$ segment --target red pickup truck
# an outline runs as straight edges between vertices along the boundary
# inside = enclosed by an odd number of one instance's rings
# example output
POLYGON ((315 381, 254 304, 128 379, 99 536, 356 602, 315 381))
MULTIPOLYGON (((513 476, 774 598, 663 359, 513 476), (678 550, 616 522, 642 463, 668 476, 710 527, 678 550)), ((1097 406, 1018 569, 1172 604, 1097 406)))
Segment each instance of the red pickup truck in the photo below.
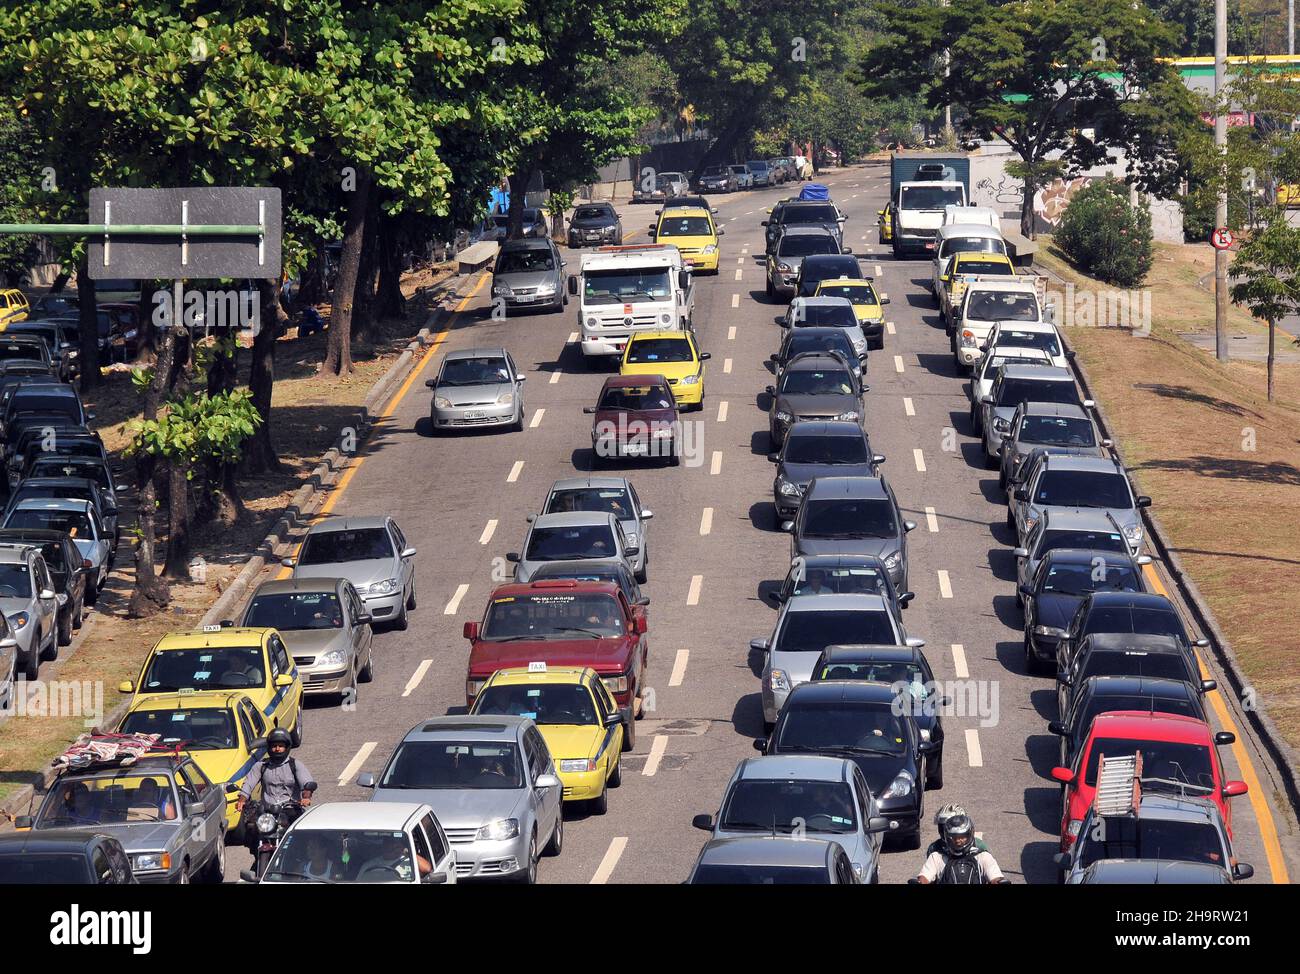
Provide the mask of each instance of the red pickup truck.
POLYGON ((466 682, 466 702, 471 707, 484 682, 496 670, 542 661, 551 666, 589 666, 598 673, 622 711, 625 725, 624 750, 631 750, 634 743, 634 724, 641 711, 648 652, 646 617, 629 604, 619 587, 611 582, 592 582, 569 579, 544 579, 525 584, 509 584, 498 587, 491 596, 482 622, 465 622, 464 635, 471 643, 466 682))

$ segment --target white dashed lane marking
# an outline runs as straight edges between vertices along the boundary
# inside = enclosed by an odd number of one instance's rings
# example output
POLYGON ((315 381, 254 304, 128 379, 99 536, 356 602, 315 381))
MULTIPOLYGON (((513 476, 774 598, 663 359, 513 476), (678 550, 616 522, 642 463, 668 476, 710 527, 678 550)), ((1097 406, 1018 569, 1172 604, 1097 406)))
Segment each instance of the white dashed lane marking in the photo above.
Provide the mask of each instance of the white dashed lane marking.
POLYGON ((941 597, 945 599, 951 599, 953 596, 949 574, 946 570, 938 570, 937 573, 940 592, 941 597))
POLYGON ((731 308, 738 308, 739 306, 740 294, 733 294, 731 298, 731 308))
POLYGON ((571 332, 567 340, 569 344, 577 343, 579 336, 579 332, 571 332))
POLYGON ((730 374, 732 371, 732 359, 729 357, 724 359, 723 370, 724 374, 730 374))
POLYGON ((730 340, 735 340, 737 330, 735 325, 729 326, 728 330, 727 339, 730 340))
POLYGON ((455 615, 459 608, 461 601, 469 589, 469 585, 463 583, 458 586, 453 596, 444 609, 444 615, 455 615))
POLYGON ((702 514, 699 532, 701 536, 705 536, 709 534, 711 530, 713 515, 713 507, 704 507, 702 514))
POLYGON ((904 363, 901 355, 895 355, 894 358, 895 371, 898 373, 904 373, 904 363))
POLYGON ((735 280, 738 281, 742 280, 743 273, 742 268, 737 268, 735 274, 735 280))
POLYGON ((545 413, 545 408, 537 408, 530 423, 530 428, 537 428, 540 424, 545 413))
POLYGON ((903 402, 906 416, 915 416, 915 412, 912 400, 910 397, 904 397, 903 402))
POLYGON ((926 466, 922 450, 917 447, 914 451, 914 457, 916 468, 918 472, 926 472, 926 466))
POLYGON ((432 659, 423 659, 419 665, 403 690, 402 697, 408 697, 417 688, 431 666, 433 661, 432 659))
POLYGON ((893 335, 897 333, 893 321, 887 321, 885 325, 886 331, 889 335, 893 335))
POLYGON ((686 603, 689 606, 693 606, 698 605, 703 579, 703 575, 693 575, 691 579, 688 591, 686 603))
POLYGON ((558 370, 553 372, 552 373, 549 380, 549 384, 557 384, 559 381, 562 373, 558 370))
POLYGON ((612 839, 608 848, 590 882, 598 885, 607 883, 618 863, 627 844, 627 837, 619 836, 612 839))
POLYGON ((498 519, 490 519, 487 523, 479 539, 480 545, 487 545, 492 537, 498 524, 498 519))
POLYGON ((338 786, 344 786, 354 777, 377 746, 377 742, 365 742, 338 776, 338 786))
POLYGON ((881 264, 875 264, 875 273, 877 277, 883 276, 883 272, 881 264))
POLYGON ((717 421, 720 423, 726 421, 728 410, 728 402, 724 400, 719 402, 717 421))
POLYGON ((517 481, 524 467, 525 461, 519 460, 514 463, 507 478, 507 483, 513 483, 517 481))
POLYGON ((935 509, 932 507, 926 507, 925 511, 928 529, 931 533, 937 533, 939 529, 938 521, 935 509))
POLYGON ((965 738, 968 755, 968 762, 970 767, 983 767, 982 753, 979 739, 978 730, 974 728, 965 729, 965 738))
POLYGON ((722 451, 714 451, 711 458, 710 475, 717 475, 720 473, 722 464, 722 451))
POLYGON ((689 650, 682 649, 677 651, 669 680, 669 686, 674 687, 682 685, 689 658, 689 650))
POLYGON ((957 679, 969 679, 969 673, 963 644, 951 644, 951 650, 954 662, 954 674, 957 679))
POLYGON ((667 746, 668 739, 667 735, 656 735, 653 740, 650 752, 642 771, 643 776, 653 776, 656 772, 667 746))

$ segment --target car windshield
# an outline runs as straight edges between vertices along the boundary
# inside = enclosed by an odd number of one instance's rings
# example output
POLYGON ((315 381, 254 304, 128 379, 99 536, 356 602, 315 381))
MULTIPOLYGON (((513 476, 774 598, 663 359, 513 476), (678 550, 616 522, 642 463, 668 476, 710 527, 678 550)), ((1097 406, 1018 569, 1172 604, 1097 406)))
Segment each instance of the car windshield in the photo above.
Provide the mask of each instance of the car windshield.
POLYGON ((624 386, 608 387, 603 392, 597 408, 604 410, 625 410, 636 411, 666 409, 672 409, 674 405, 673 397, 671 391, 660 385, 638 387, 624 386))
POLYGON ((850 304, 837 304, 805 304, 795 310, 793 320, 796 327, 819 327, 834 326, 844 328, 857 327, 857 320, 850 304))
POLYGON ((826 663, 813 675, 815 680, 853 680, 882 682, 892 685, 898 685, 898 689, 908 688, 918 700, 927 697, 926 676, 921 667, 914 663, 899 661, 857 661, 845 660, 826 663))
POLYGON ((769 166, 767 162, 763 161, 750 161, 746 163, 750 169, 757 171, 764 172, 768 170, 769 166))
POLYGON ((584 303, 595 305, 663 301, 672 295, 668 270, 664 268, 650 270, 587 270, 582 273, 584 292, 584 303))
POLYGON ((782 652, 823 652, 828 646, 855 643, 893 645, 898 641, 889 612, 881 610, 860 610, 800 611, 787 613, 774 643, 775 648, 782 652))
POLYGON ((1049 356, 1058 357, 1062 354, 1059 340, 1054 331, 1046 331, 1010 329, 1000 329, 996 338, 996 343, 999 348, 1029 348, 1041 350, 1049 356))
POLYGON ((52 854, 35 854, 26 851, 22 854, 7 854, 0 857, 0 885, 77 885, 92 882, 88 861, 82 853, 52 854))
POLYGON ((1006 245, 1001 239, 980 236, 981 237, 949 237, 942 242, 938 256, 940 260, 947 258, 959 253, 973 253, 1006 254, 1006 245))
POLYGON ((1127 554, 1128 550, 1123 537, 1118 532, 1093 531, 1068 529, 1046 531, 1039 544, 1037 557, 1042 557, 1049 551, 1061 548, 1073 548, 1091 550, 1122 552, 1127 554))
POLYGON ((697 885, 727 885, 731 886, 750 885, 831 885, 830 872, 824 867, 794 866, 780 866, 761 864, 734 865, 730 864, 702 864, 694 872, 691 882, 697 885))
POLYGON ((854 806, 854 797, 848 784, 842 781, 742 780, 735 783, 726 797, 719 819, 718 829, 725 832, 791 833, 797 830, 817 833, 852 834, 858 829, 854 806))
POLYGON ((960 275, 995 275, 1014 276, 1014 270, 1010 264, 1005 261, 965 257, 956 262, 954 273, 960 275))
POLYGON ((607 207, 595 206, 581 206, 576 208, 573 215, 573 219, 586 221, 607 218, 612 220, 616 216, 613 210, 607 207))
POLYGON ((47 529, 61 531, 78 540, 94 540, 94 533, 88 517, 83 512, 40 509, 15 509, 4 523, 4 528, 31 529, 47 529))
POLYGON ((813 594, 875 594, 886 595, 889 591, 887 579, 876 568, 836 567, 812 567, 803 567, 793 586, 792 595, 813 594))
POLYGON ((1131 509, 1134 503, 1124 474, 1073 470, 1047 470, 1038 479, 1033 495, 1035 504, 1057 506, 1114 509, 1131 509))
POLYGON ((16 598, 27 599, 33 596, 31 578, 27 565, 22 563, 0 564, 0 598, 16 598))
POLYGON ((168 821, 177 819, 175 796, 168 776, 164 774, 142 774, 137 771, 109 775, 59 780, 50 790, 35 819, 34 829, 74 828, 168 821))
POLYGON ((1019 364, 1040 365, 1049 364, 1042 358, 1030 358, 1012 354, 1007 355, 992 352, 985 356, 980 365, 980 378, 984 381, 992 381, 996 376, 998 368, 1004 364, 1019 364))
POLYGON ((625 626, 620 604, 614 596, 601 593, 568 593, 560 591, 494 598, 488 609, 480 638, 490 641, 603 638, 619 636, 624 632, 625 626))
POLYGON ((101 463, 75 464, 52 458, 37 459, 30 471, 30 477, 76 477, 94 480, 101 489, 110 489, 112 485, 109 476, 109 472, 101 463))
POLYGON ((249 606, 242 624, 249 627, 267 627, 285 631, 319 629, 340 629, 344 624, 342 608, 334 592, 285 592, 257 594, 249 606))
POLYGON ((1167 609, 1122 606, 1110 607, 1094 607, 1084 622, 1080 635, 1095 633, 1129 633, 1174 636, 1187 643, 1186 632, 1177 614, 1167 609))
POLYGON ((869 459, 867 442, 864 437, 854 436, 797 435, 788 438, 783 461, 789 464, 865 464, 869 459))
POLYGON ((1116 817, 1105 819, 1105 830, 1084 829, 1079 854, 1079 865, 1085 868, 1100 859, 1139 859, 1213 863, 1226 868, 1224 849, 1217 827, 1207 822, 1173 821, 1138 817, 1134 819, 1116 817), (1093 836, 1094 831, 1105 838, 1101 842, 1093 836))
POLYGON ((506 250, 502 253, 495 270, 496 274, 526 273, 555 270, 555 259, 548 247, 506 250))
POLYGON ((595 707, 590 691, 582 684, 541 684, 496 685, 484 688, 475 703, 474 715, 505 715, 526 717, 541 725, 569 725, 590 726, 598 723, 595 707))
POLYGON ((1069 380, 1049 380, 1006 378, 1002 381, 996 402, 997 406, 1012 407, 1031 401, 1081 405, 1073 382, 1069 380))
POLYGON ((839 297, 848 299, 852 304, 860 306, 875 305, 879 303, 879 299, 871 284, 848 284, 828 283, 823 280, 818 289, 817 297, 839 297))
POLYGON ((288 832, 281 841, 266 869, 266 878, 272 882, 295 883, 387 883, 415 881, 415 864, 412 858, 410 838, 401 830, 297 828, 288 832))
POLYGON ((1091 447, 1096 445, 1093 425, 1089 419, 1078 417, 1038 416, 1026 416, 1022 421, 1018 435, 1018 440, 1023 443, 1030 443, 1054 446, 1091 447))
POLYGON ((1132 564, 1120 561, 1109 561, 1097 556, 1091 564, 1061 563, 1050 565, 1042 579, 1040 592, 1073 596, 1082 596, 1092 592, 1109 590, 1134 592, 1141 590, 1141 582, 1132 564))
POLYGON ((705 236, 710 236, 714 232, 709 217, 702 216, 684 216, 664 217, 660 222, 657 233, 657 238, 705 236))
POLYGON ((1194 680, 1199 681, 1199 675, 1190 668, 1187 659, 1180 653, 1160 652, 1150 653, 1135 649, 1119 650, 1093 650, 1087 656, 1077 678, 1080 681, 1092 676, 1127 676, 1170 679, 1190 682, 1194 680))
POLYGON ((1124 693, 1120 694, 1093 694, 1074 716, 1074 726, 1077 734, 1084 734, 1099 714, 1121 711, 1132 711, 1167 714, 1190 717, 1200 720, 1204 719, 1204 714, 1190 696, 1170 697, 1158 697, 1151 694, 1124 693))
POLYGON ((906 754, 908 737, 902 717, 894 712, 890 703, 868 704, 855 704, 836 701, 832 703, 797 704, 785 710, 777 744, 777 752, 830 750, 837 752, 846 751, 900 756, 906 754))
POLYGON ((781 221, 784 226, 804 224, 837 224, 839 215, 837 210, 833 205, 821 204, 819 205, 793 205, 784 207, 781 216, 781 221))
POLYGON ((786 370, 782 377, 779 390, 782 395, 853 395, 855 391, 852 377, 847 371, 814 371, 813 370, 786 370))
POLYGON ((892 503, 887 499, 840 499, 816 501, 809 501, 801 532, 804 537, 853 539, 858 538, 882 539, 895 537, 899 530, 892 503))
POLYGON ((377 787, 387 789, 516 790, 523 787, 522 768, 518 748, 514 742, 504 743, 485 741, 429 741, 410 740, 402 742, 381 777, 377 787))
POLYGON ((138 690, 143 693, 161 693, 185 690, 238 689, 261 687, 267 683, 261 647, 243 647, 197 648, 166 650, 152 654, 138 690))
POLYGON ((978 290, 971 293, 966 303, 965 317, 973 320, 982 321, 1012 320, 1019 321, 1040 321, 1038 301, 1034 295, 1026 293, 978 290))
POLYGON ((438 386, 470 386, 484 384, 497 384, 511 381, 510 371, 506 359, 499 356, 481 356, 483 357, 449 359, 445 363, 438 381, 438 386))
POLYGON ((777 249, 777 257, 801 257, 820 254, 837 254, 841 251, 834 237, 829 234, 786 234, 782 236, 777 249))
POLYGON ((705 169, 702 174, 702 177, 712 177, 725 176, 727 173, 727 168, 720 166, 710 166, 705 169))
POLYGON ((336 564, 390 558, 395 554, 390 536, 384 527, 314 532, 308 535, 298 564, 305 565, 336 564))
POLYGON ((91 489, 81 485, 37 484, 24 484, 14 494, 11 503, 15 504, 28 499, 56 499, 93 500, 94 496, 91 489))
POLYGON ((630 342, 626 354, 625 362, 629 364, 693 363, 694 355, 688 338, 661 338, 639 339, 630 342))
MULTIPOLYGON (((1198 788, 1213 788, 1214 775, 1209 748, 1200 744, 1106 737, 1099 737, 1093 741, 1083 779, 1088 786, 1095 786, 1101 757, 1115 757, 1142 753, 1142 778, 1166 779, 1185 783, 1198 788)), ((1143 790, 1149 790, 1144 782, 1143 790)))
POLYGON ((965 205, 964 193, 960 187, 947 187, 936 185, 905 186, 901 189, 900 208, 906 210, 933 210, 942 211, 946 205, 965 205))
POLYGON ((34 343, 20 343, 12 342, 0 342, 0 360, 39 360, 44 358, 39 347, 34 343))
POLYGON ((728 167, 731 174, 745 175, 748 171, 747 167, 743 165, 733 165, 728 167))
POLYGON ((580 487, 555 490, 551 495, 544 513, 587 512, 611 513, 621 520, 630 520, 634 515, 634 510, 627 490, 622 487, 580 487))
POLYGON ((573 559, 614 557, 620 554, 612 529, 608 524, 596 524, 555 527, 535 527, 531 532, 525 558, 530 561, 543 561, 573 559))
POLYGON ((215 708, 168 710, 145 710, 132 712, 125 717, 117 732, 127 734, 136 733, 160 735, 159 743, 166 746, 177 746, 191 750, 223 750, 237 748, 238 742, 233 716, 228 710, 215 708))

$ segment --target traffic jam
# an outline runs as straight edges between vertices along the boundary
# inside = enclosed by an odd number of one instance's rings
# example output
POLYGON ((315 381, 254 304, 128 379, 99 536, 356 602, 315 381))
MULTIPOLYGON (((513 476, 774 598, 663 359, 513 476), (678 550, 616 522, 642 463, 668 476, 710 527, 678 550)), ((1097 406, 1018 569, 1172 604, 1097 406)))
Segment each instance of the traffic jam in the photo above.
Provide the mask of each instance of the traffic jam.
MULTIPOLYGON (((755 884, 1229 884, 1270 878, 1272 819, 1262 820, 1199 633, 1160 575, 1142 515, 1157 499, 1139 494, 1072 368, 1073 353, 1046 300, 1047 278, 1013 259, 995 212, 972 205, 964 159, 899 151, 888 160, 812 174, 802 158, 661 175, 646 199, 578 206, 565 241, 543 235, 502 242, 492 267, 474 279, 351 477, 226 621, 164 636, 118 693, 129 704, 116 728, 85 735, 56 760, 54 781, 0 839, 0 881, 289 884, 622 883, 755 884)), ((76 356, 12 325, 0 337, 4 428, 14 489, 0 534, 10 667, 31 677, 68 642, 112 569, 119 534, 112 470, 75 392, 58 378, 76 356), (58 421, 58 457, 31 447, 29 432, 58 421)))

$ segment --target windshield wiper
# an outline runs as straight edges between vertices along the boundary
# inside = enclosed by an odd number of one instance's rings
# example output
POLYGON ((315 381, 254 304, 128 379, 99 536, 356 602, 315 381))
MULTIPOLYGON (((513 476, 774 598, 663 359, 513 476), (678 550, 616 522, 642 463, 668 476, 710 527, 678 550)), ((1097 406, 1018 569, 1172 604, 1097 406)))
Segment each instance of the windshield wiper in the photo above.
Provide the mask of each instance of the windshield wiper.
POLYGON ((314 883, 333 884, 335 881, 326 877, 316 877, 297 872, 280 871, 276 870, 270 874, 279 877, 285 877, 301 879, 314 883))
POLYGON ((867 754, 879 756, 891 756, 891 752, 873 748, 868 748, 859 746, 845 745, 832 745, 819 748, 817 750, 828 753, 863 754, 867 754))
POLYGON ((587 634, 597 639, 604 638, 609 638, 604 634, 590 629, 579 627, 556 627, 555 632, 577 632, 587 634))

